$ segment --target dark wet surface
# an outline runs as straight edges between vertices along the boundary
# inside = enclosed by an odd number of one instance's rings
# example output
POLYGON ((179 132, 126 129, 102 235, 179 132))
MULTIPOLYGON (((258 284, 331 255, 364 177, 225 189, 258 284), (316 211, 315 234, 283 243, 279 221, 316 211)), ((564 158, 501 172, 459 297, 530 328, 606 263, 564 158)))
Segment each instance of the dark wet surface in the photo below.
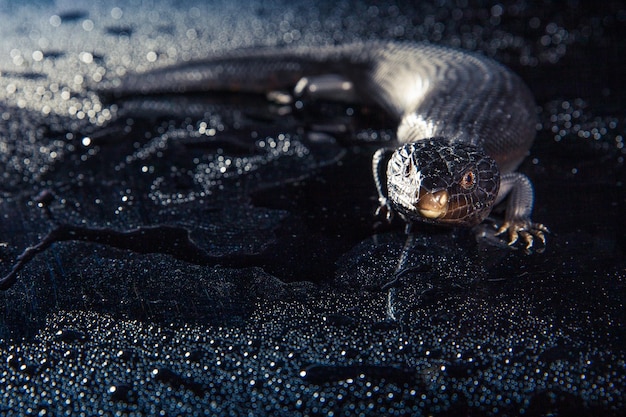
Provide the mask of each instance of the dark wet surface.
MULTIPOLYGON (((354 133, 335 137, 302 128, 346 111, 341 106, 312 104, 299 115, 279 116, 275 108, 257 97, 175 97, 131 98, 120 104, 119 115, 103 125, 64 115, 52 116, 14 103, 9 93, 1 106, 0 175, 0 274, 8 275, 29 246, 42 245, 14 276, 16 282, 0 295, 0 375, 4 414, 123 413, 138 415, 246 414, 271 415, 622 415, 625 409, 626 369, 625 261, 624 70, 626 8, 620 2, 529 5, 518 2, 471 8, 452 4, 369 8, 345 3, 316 11, 285 14, 284 34, 300 25, 301 36, 318 31, 342 41, 365 37, 427 40, 479 50, 508 65, 528 82, 540 108, 540 129, 530 155, 520 169, 534 181, 537 197, 533 218, 553 230, 543 254, 493 246, 470 231, 419 227, 407 248, 402 224, 382 225, 373 216, 377 201, 370 171, 371 154, 392 131, 370 114, 347 118, 354 127, 354 133), (394 285, 387 286, 404 251, 408 264, 394 285), (306 19, 306 12, 328 17, 321 29, 306 19)), ((98 26, 97 14, 80 9, 57 13, 61 30, 90 18, 105 37, 140 38, 143 26, 122 21, 98 26)), ((5 65, 1 76, 46 85, 48 68, 26 70, 5 65)), ((261 7, 251 13, 261 21, 273 22, 277 10, 261 7)), ((52 48, 41 55, 61 62, 72 54, 52 48)), ((154 29, 168 37, 179 29, 160 23, 154 29)), ((93 50, 94 61, 109 59, 103 51, 93 50)), ((257 31, 270 37, 271 27, 257 31)), ((196 33, 210 30, 195 24, 196 33)))

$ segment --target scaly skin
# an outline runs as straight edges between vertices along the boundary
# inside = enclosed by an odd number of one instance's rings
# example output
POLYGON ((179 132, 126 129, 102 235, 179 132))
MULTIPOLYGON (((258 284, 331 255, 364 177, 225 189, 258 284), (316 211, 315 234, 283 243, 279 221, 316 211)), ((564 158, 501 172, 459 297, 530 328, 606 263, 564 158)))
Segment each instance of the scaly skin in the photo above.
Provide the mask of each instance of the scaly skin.
POLYGON ((129 76, 105 88, 105 93, 117 97, 136 94, 177 93, 221 90, 263 93, 295 87, 294 94, 357 102, 378 104, 398 123, 397 138, 399 146, 396 150, 380 149, 373 157, 373 169, 380 205, 378 212, 390 221, 395 212, 408 222, 418 221, 453 226, 473 226, 486 219, 494 205, 508 197, 504 223, 496 234, 508 233, 511 246, 521 238, 528 249, 536 238, 545 244, 546 227, 531 220, 534 192, 529 178, 514 171, 527 154, 535 135, 536 114, 532 95, 518 76, 489 58, 452 49, 425 44, 382 42, 370 42, 337 46, 287 48, 233 51, 214 58, 129 76), (385 171, 383 163, 390 156, 385 171))

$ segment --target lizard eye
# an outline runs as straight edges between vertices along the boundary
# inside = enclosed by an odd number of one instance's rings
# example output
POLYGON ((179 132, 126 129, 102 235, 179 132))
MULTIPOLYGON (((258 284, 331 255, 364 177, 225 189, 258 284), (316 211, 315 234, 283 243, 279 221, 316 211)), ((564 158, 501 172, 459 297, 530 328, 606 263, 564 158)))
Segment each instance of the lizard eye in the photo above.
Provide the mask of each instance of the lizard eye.
POLYGON ((476 183, 476 175, 474 171, 472 170, 467 170, 463 175, 460 181, 460 183, 461 187, 467 190, 471 189, 476 183))
POLYGON ((406 177, 410 176, 411 173, 413 168, 413 162, 409 159, 404 167, 404 176, 406 177))

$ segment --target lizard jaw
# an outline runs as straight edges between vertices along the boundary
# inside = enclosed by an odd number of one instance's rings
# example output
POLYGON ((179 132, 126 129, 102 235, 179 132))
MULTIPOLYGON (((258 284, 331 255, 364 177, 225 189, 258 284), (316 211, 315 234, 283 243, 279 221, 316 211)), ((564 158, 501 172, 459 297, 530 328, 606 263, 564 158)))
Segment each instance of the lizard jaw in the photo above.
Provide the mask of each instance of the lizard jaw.
POLYGON ((424 218, 435 219, 442 217, 447 213, 448 207, 449 193, 445 190, 441 190, 433 193, 429 192, 422 194, 419 200, 415 205, 415 207, 424 218))

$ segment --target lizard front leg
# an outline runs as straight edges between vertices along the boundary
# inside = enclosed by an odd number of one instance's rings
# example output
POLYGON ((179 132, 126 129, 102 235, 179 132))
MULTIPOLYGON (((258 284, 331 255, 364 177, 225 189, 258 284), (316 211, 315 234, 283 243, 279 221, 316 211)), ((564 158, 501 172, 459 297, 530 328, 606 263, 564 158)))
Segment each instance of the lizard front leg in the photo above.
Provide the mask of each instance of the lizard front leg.
POLYGON ((384 164, 389 158, 389 157, 394 151, 393 149, 385 148, 379 148, 374 154, 372 160, 372 171, 374 180, 378 195, 379 206, 376 211, 375 215, 384 217, 384 218, 388 223, 392 220, 394 213, 388 198, 388 192, 386 182, 386 164, 384 164))
POLYGON ((546 241, 545 234, 549 232, 548 228, 540 223, 534 223, 531 219, 534 200, 534 190, 531 182, 525 175, 515 172, 501 175, 500 188, 495 203, 496 205, 508 197, 505 215, 505 222, 496 233, 497 236, 508 232, 509 240, 508 244, 513 245, 521 238, 525 244, 526 249, 530 249, 533 245, 535 238, 539 239, 544 246, 546 241))

